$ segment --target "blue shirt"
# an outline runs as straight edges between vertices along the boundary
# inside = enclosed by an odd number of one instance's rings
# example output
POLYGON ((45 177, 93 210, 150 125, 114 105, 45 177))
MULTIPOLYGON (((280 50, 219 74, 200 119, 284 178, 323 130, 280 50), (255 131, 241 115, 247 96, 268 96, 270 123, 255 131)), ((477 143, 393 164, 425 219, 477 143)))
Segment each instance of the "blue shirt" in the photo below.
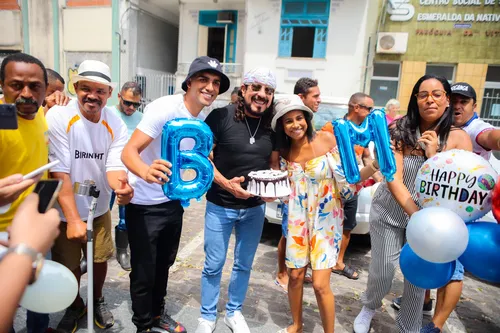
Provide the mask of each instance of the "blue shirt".
POLYGON ((128 137, 129 139, 139 123, 142 119, 143 115, 144 114, 138 111, 134 112, 131 116, 128 116, 124 113, 118 110, 116 106, 108 107, 125 122, 128 131, 128 137))

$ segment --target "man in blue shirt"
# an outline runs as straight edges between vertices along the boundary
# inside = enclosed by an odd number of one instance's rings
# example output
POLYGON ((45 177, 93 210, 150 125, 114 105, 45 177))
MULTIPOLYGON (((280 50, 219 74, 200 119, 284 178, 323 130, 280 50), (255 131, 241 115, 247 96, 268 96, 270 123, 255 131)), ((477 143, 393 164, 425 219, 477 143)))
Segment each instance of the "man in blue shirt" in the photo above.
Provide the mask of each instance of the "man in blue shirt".
MULTIPOLYGON (((118 94, 119 104, 111 108, 124 122, 127 126, 129 139, 143 117, 143 113, 136 110, 141 106, 142 90, 139 83, 130 81, 125 83, 118 94)), ((125 221, 125 206, 119 206, 119 223, 115 228, 115 238, 116 254, 117 260, 123 269, 129 271, 131 270, 130 261, 130 256, 128 252, 128 236, 125 221)), ((110 204, 110 209, 112 208, 115 197, 113 192, 110 204)))

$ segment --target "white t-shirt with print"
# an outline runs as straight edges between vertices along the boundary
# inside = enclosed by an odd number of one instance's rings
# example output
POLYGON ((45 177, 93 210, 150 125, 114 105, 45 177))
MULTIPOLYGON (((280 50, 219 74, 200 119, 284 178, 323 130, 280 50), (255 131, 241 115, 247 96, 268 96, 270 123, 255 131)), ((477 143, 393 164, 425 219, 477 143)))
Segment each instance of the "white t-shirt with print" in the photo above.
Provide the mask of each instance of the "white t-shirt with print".
POLYGON ((491 150, 486 149, 477 142, 477 138, 483 133, 487 131, 494 130, 495 127, 479 118, 475 118, 468 124, 461 128, 470 136, 473 146, 473 152, 478 155, 479 155, 489 161, 491 154, 491 150))
MULTIPOLYGON (((195 119, 191 113, 187 109, 184 103, 184 94, 178 94, 159 98, 147 105, 144 111, 144 115, 140 123, 138 124, 137 129, 154 139, 140 154, 141 158, 147 165, 151 165, 155 159, 161 159, 161 140, 163 128, 167 121, 177 118, 182 118, 195 119)), ((141 205, 155 205, 170 201, 163 192, 162 186, 156 183, 150 184, 145 181, 129 172, 129 181, 134 189, 134 196, 130 202, 141 205)), ((188 150, 194 148, 194 140, 188 138, 181 141, 180 146, 180 150, 188 150)), ((196 119, 205 120, 205 116, 200 113, 196 119)))
MULTIPOLYGON (((112 171, 127 170, 121 160, 121 154, 128 137, 126 124, 107 107, 102 110, 101 117, 97 123, 87 120, 80 112, 77 100, 73 100, 66 106, 55 106, 48 112, 46 117, 49 129, 49 161, 59 160, 60 162, 49 171, 69 173, 72 184, 78 182, 82 183, 86 180, 94 180, 100 193, 95 213, 95 218, 104 214, 109 210, 109 204, 112 190, 107 181, 106 172, 112 171)), ((83 221, 87 220, 91 198, 86 196, 74 195, 80 217, 83 221)), ((56 203, 56 208, 59 210, 62 220, 66 221, 61 209, 56 203)))

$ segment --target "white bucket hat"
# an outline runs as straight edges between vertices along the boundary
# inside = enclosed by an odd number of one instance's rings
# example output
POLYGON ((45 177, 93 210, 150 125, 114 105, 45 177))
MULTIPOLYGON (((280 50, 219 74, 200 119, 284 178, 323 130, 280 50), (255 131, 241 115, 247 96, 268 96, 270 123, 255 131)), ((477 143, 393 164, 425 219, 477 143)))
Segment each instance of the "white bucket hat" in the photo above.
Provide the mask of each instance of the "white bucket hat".
POLYGON ((304 111, 307 116, 308 114, 312 120, 314 114, 312 110, 306 106, 304 104, 302 100, 298 95, 285 94, 275 95, 274 104, 274 115, 271 124, 271 128, 276 132, 276 125, 278 120, 287 113, 293 111, 299 110, 304 111))
POLYGON ((103 84, 109 86, 114 89, 117 83, 111 82, 111 77, 110 70, 109 66, 104 63, 100 61, 92 60, 85 60, 79 65, 77 75, 73 76, 72 79, 73 83, 80 81, 89 81, 98 83, 103 84))

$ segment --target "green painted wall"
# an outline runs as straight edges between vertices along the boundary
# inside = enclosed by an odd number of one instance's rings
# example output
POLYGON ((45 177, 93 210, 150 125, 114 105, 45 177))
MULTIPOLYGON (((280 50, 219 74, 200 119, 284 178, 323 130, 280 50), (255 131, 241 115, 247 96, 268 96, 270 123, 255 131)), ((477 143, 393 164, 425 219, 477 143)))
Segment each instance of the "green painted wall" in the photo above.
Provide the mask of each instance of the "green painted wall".
POLYGON ((419 5, 425 0, 412 0, 411 4, 415 9, 415 13, 411 20, 403 22, 391 21, 390 14, 385 15, 385 23, 380 26, 380 32, 409 32, 407 53, 400 55, 376 54, 376 60, 412 61, 421 61, 439 63, 467 63, 500 64, 500 0, 494 0, 495 5, 485 5, 485 0, 479 0, 480 5, 454 6, 452 0, 446 5, 419 5), (418 13, 462 14, 462 21, 437 21, 427 22, 418 20, 418 13), (477 22, 478 14, 493 14, 493 21, 487 22, 477 22), (474 14, 474 21, 464 21, 466 14, 474 14), (458 24, 471 24, 471 28, 461 28, 454 26, 458 24))

